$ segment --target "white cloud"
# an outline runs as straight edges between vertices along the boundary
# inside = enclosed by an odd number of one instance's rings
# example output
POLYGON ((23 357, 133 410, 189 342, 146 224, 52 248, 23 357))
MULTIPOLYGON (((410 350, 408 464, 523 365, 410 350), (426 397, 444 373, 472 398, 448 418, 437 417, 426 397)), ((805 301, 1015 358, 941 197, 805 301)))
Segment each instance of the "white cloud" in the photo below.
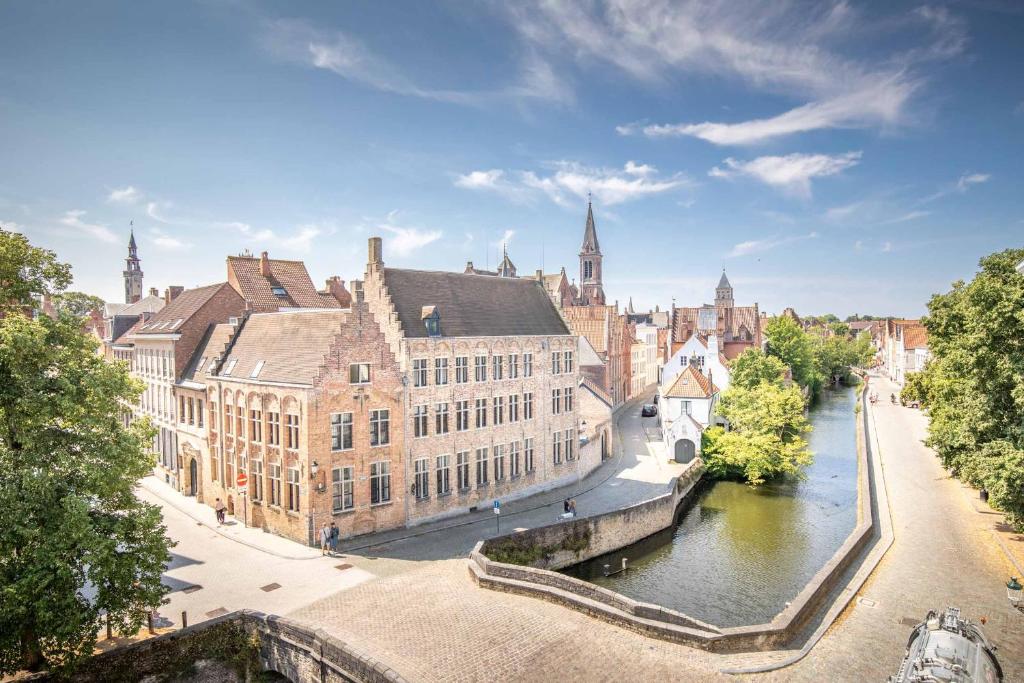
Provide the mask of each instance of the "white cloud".
POLYGON ((153 237, 152 241, 158 247, 164 250, 171 251, 182 251, 191 248, 193 244, 171 234, 165 232, 159 229, 154 229, 150 231, 153 237))
POLYGON ((254 243, 258 250, 266 247, 283 249, 298 252, 308 252, 312 247, 315 238, 334 231, 315 224, 299 225, 295 233, 282 234, 268 228, 255 228, 246 222, 217 222, 215 226, 237 231, 254 243))
POLYGON ((830 222, 841 222, 860 210, 863 206, 865 202, 861 201, 845 205, 833 207, 826 210, 823 217, 830 222))
POLYGON ((758 240, 752 240, 741 242, 733 246, 731 250, 726 254, 726 258, 733 258, 767 251, 788 244, 817 238, 817 232, 812 232, 805 235, 782 237, 774 237, 758 240))
POLYGON ((10 232, 15 232, 19 233, 23 232, 23 226, 15 222, 7 221, 0 220, 0 229, 10 232))
POLYGON ((138 189, 130 185, 123 188, 115 189, 111 191, 106 200, 108 203, 123 204, 133 204, 142 199, 143 195, 138 189))
POLYGON ((168 224, 176 222, 163 215, 163 210, 172 206, 172 202, 160 202, 152 201, 147 203, 146 208, 146 214, 152 219, 162 223, 168 224))
POLYGON ((862 152, 856 151, 840 155, 810 154, 796 153, 784 156, 762 156, 749 161, 739 161, 730 157, 724 160, 724 167, 714 167, 708 172, 711 177, 730 179, 740 176, 747 176, 791 194, 803 197, 809 197, 811 193, 811 179, 818 177, 825 177, 835 175, 857 164, 862 152))
POLYGON ((72 234, 84 234, 104 242, 115 243, 119 241, 117 236, 106 226, 99 224, 87 223, 81 219, 87 213, 82 210, 72 210, 65 212, 63 217, 59 219, 59 223, 64 226, 71 229, 72 234))
POLYGON ((992 177, 988 174, 978 173, 974 173, 970 174, 963 174, 958 180, 956 186, 957 190, 961 192, 966 192, 970 186, 987 182, 992 177))
POLYGON ((415 227, 403 227, 385 224, 378 227, 392 234, 385 244, 387 250, 400 257, 405 257, 410 255, 422 248, 440 239, 443 234, 441 230, 427 230, 415 227))
POLYGON ((455 186, 473 189, 494 190, 511 197, 520 197, 527 191, 543 194, 560 206, 568 207, 576 205, 573 197, 584 199, 590 193, 601 203, 608 206, 667 191, 689 184, 689 180, 681 174, 659 177, 656 167, 628 160, 622 169, 591 167, 572 161, 558 161, 547 164, 550 170, 547 174, 530 171, 522 171, 515 174, 500 170, 476 171, 456 177, 455 186))
POLYGON ((374 89, 399 95, 464 105, 479 106, 503 102, 536 100, 567 104, 574 101, 573 89, 560 79, 551 66, 536 50, 524 49, 516 79, 508 84, 489 89, 451 89, 428 87, 415 82, 389 61, 375 53, 354 36, 340 31, 323 31, 302 20, 283 19, 265 22, 263 36, 264 46, 279 58, 331 72, 345 79, 374 89))
POLYGON ((516 235, 516 230, 512 229, 506 229, 501 238, 491 245, 500 249, 506 249, 511 243, 512 238, 516 235))
POLYGON ((893 251, 893 244, 889 241, 885 241, 881 247, 881 251, 887 253, 893 251))
POLYGON ((901 223, 915 220, 929 216, 932 212, 928 211, 914 210, 895 218, 884 221, 879 224, 885 225, 901 223))

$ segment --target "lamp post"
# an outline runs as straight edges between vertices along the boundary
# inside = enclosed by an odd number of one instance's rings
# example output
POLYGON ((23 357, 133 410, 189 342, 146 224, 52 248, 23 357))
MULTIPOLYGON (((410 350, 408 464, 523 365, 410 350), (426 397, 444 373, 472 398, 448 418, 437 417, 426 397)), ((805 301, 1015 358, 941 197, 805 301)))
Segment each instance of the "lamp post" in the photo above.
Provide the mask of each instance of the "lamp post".
POLYGON ((1020 603, 1022 596, 1022 589, 1024 589, 1016 577, 1011 577, 1007 584, 1006 583, 1007 596, 1014 608, 1020 609, 1020 603))
MULTIPOLYGON (((317 537, 318 531, 316 526, 315 513, 315 503, 313 493, 319 488, 314 484, 310 490, 309 499, 313 546, 317 546, 317 537)), ((310 481, 315 483, 319 470, 319 465, 317 461, 313 460, 310 466, 310 481)))

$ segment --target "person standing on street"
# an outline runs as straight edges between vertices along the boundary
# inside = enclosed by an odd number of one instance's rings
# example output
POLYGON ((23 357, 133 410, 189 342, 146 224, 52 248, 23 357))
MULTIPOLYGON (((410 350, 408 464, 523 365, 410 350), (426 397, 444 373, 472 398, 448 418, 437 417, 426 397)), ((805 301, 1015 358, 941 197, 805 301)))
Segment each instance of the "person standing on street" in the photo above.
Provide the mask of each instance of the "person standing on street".
POLYGON ((219 497, 215 501, 215 509, 216 517, 218 525, 223 525, 225 522, 225 515, 226 507, 219 497))
POLYGON ((569 510, 573 518, 575 518, 577 514, 576 503, 575 499, 571 499, 569 502, 569 510))
POLYGON ((330 549, 332 554, 336 553, 339 537, 340 531, 336 524, 332 520, 330 527, 330 549))
POLYGON ((331 532, 326 522, 324 524, 320 531, 319 539, 322 552, 322 555, 326 555, 330 544, 331 536, 331 532))

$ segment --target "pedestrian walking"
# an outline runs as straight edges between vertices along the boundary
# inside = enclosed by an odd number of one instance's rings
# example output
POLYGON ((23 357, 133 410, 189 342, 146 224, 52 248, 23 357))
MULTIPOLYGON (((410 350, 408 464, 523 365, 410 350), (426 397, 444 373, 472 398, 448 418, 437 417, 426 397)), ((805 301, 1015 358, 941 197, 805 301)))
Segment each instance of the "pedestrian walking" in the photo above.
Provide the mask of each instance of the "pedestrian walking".
POLYGON ((221 501, 220 497, 215 500, 215 509, 216 517, 218 525, 223 525, 225 522, 226 505, 221 501))
POLYGON ((577 515, 576 503, 575 499, 571 499, 569 502, 569 511, 574 519, 577 515))
POLYGON ((322 555, 326 555, 330 544, 331 536, 331 532, 326 522, 320 530, 319 538, 322 554, 322 555))
POLYGON ((332 520, 330 527, 330 549, 332 554, 336 553, 338 541, 339 539, 340 531, 336 524, 332 520))
POLYGON ((568 497, 564 500, 563 505, 563 512, 567 514, 570 510, 570 500, 568 497))

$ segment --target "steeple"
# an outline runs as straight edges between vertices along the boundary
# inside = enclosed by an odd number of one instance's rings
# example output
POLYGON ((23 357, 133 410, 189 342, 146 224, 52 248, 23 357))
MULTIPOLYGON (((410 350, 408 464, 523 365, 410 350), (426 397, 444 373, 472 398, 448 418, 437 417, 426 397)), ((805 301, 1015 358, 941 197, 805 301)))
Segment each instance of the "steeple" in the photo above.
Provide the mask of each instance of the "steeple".
POLYGON ((716 288, 723 289, 727 288, 731 290, 731 285, 727 277, 724 268, 722 274, 722 275, 718 284, 716 288))
POLYGON ((733 289, 727 277, 724 268, 722 275, 716 288, 715 299, 715 306, 721 308, 727 308, 731 309, 734 305, 733 293, 733 289))
POLYGON ((125 295, 125 303, 130 304, 137 302, 142 298, 143 288, 143 273, 141 269, 141 262, 137 252, 137 245, 134 237, 133 222, 129 225, 131 226, 130 237, 128 244, 128 256, 126 259, 126 268, 123 272, 125 295))
POLYGON ((580 259, 580 272, 579 305, 605 305, 605 297, 602 282, 602 256, 597 238, 591 200, 588 192, 588 208, 583 241, 579 255, 580 259))
POLYGON ((497 274, 501 277, 513 278, 517 277, 516 272, 516 268, 509 258, 507 251, 507 245, 503 245, 503 258, 497 269, 497 274))
POLYGON ((633 305, 632 298, 630 295, 628 302, 625 312, 627 314, 631 314, 629 315, 635 314, 635 311, 633 305))

